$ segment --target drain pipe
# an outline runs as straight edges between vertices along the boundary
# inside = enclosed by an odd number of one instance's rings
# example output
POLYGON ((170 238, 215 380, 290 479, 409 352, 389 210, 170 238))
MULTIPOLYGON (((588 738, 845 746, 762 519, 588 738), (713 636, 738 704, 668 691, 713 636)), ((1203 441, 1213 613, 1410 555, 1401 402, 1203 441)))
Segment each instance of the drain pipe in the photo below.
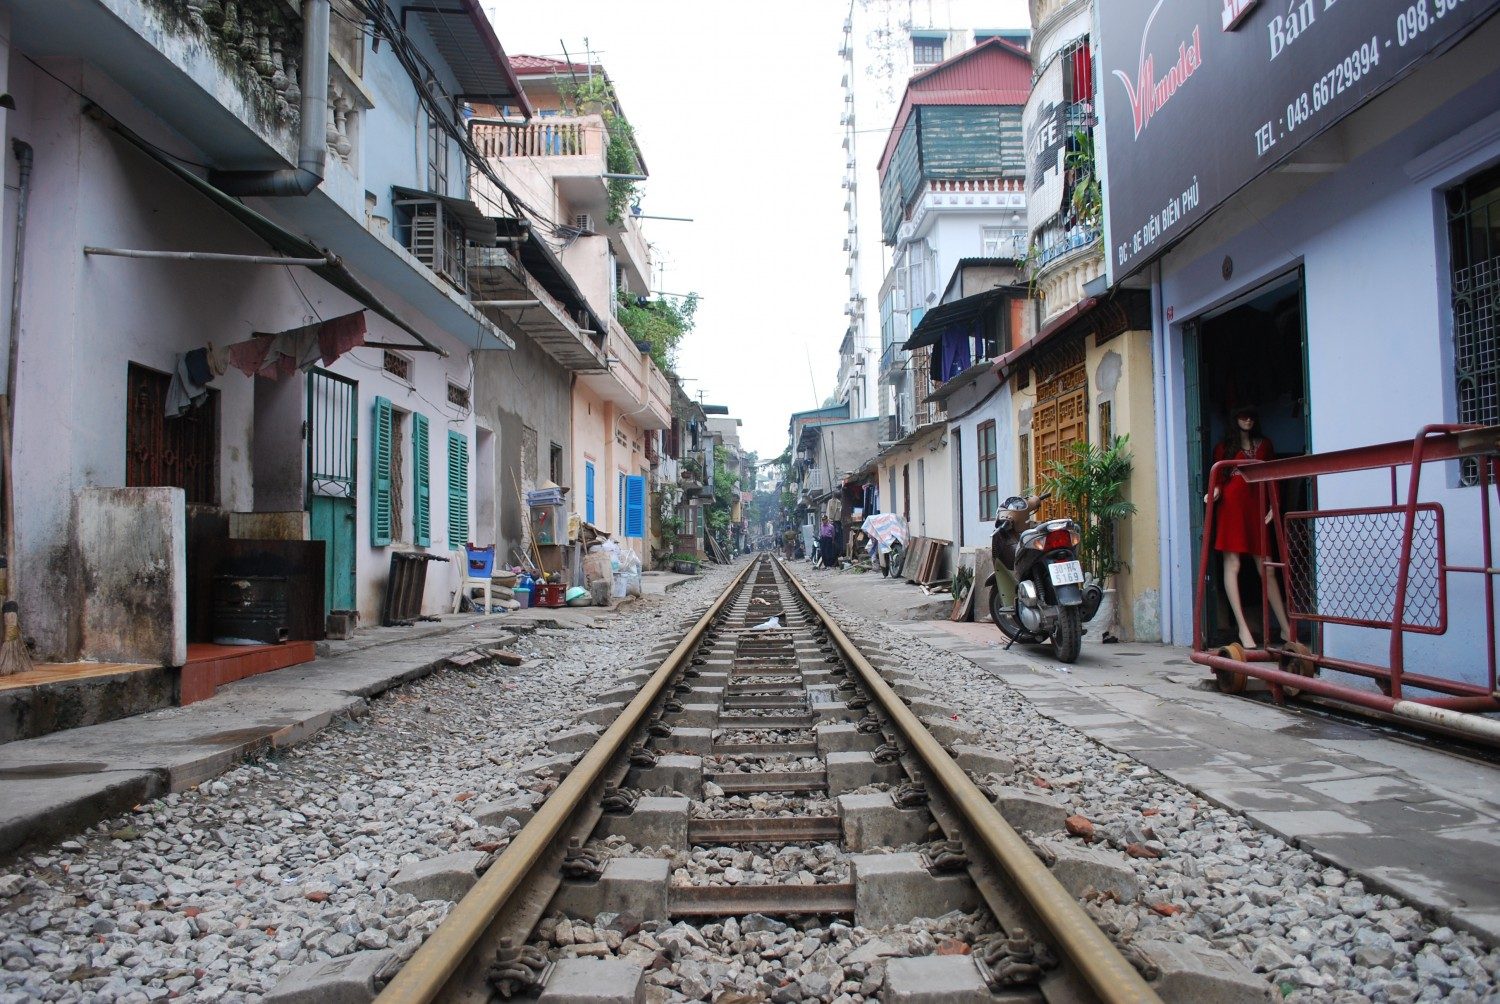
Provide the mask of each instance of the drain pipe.
POLYGON ((330 0, 302 0, 303 46, 301 75, 300 138, 297 167, 267 171, 245 171, 213 172, 210 181, 225 193, 237 196, 305 196, 318 187, 324 176, 327 155, 328 83, 330 0))
POLYGON ((11 600, 18 596, 19 565, 17 549, 16 509, 12 458, 13 444, 15 396, 18 383, 18 373, 21 301, 30 182, 33 166, 33 147, 20 139, 12 139, 12 150, 18 162, 18 193, 7 353, 7 369, 4 400, 0 408, 0 474, 3 478, 3 488, 0 492, 0 508, 4 523, 3 544, 7 566, 2 599, 11 600))

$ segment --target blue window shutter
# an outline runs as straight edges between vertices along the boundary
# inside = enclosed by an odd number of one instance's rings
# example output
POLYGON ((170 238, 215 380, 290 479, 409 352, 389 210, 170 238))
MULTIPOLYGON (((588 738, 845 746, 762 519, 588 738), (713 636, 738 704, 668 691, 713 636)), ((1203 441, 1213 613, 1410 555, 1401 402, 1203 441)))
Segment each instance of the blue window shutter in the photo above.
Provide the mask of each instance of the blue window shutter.
POLYGON ((448 434, 448 546, 453 549, 462 548, 469 542, 469 446, 467 437, 451 429, 448 434))
POLYGON ((595 465, 591 462, 586 462, 585 469, 585 521, 591 524, 595 524, 595 496, 596 476, 595 465))
POLYGON ((393 538, 391 485, 392 481, 392 403, 384 397, 376 397, 373 405, 372 435, 371 545, 375 547, 389 546, 393 538))
POLYGON ((414 466, 413 485, 414 496, 413 521, 415 544, 425 548, 431 544, 429 422, 426 416, 418 413, 413 415, 413 462, 414 466))
POLYGON ((645 476, 635 475, 626 478, 625 505, 626 509, 625 518, 624 536, 628 538, 643 538, 645 534, 645 476))

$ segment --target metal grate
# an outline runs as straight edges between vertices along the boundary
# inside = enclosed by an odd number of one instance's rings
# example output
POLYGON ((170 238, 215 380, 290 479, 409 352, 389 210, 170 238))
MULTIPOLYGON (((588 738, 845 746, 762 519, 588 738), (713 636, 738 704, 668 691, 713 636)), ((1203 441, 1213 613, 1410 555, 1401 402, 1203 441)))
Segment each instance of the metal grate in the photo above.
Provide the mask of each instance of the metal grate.
MULTIPOLYGON (((1448 192, 1455 376, 1458 422, 1488 425, 1500 424, 1500 326, 1497 322, 1497 306, 1500 299, 1500 170, 1491 170, 1448 192)), ((1478 471, 1475 459, 1463 460, 1462 473, 1464 484, 1477 484, 1478 471)))
POLYGON ((383 353, 382 367, 384 371, 406 382, 411 383, 411 370, 412 360, 404 355, 386 349, 383 353))
POLYGON ((340 498, 354 498, 356 493, 357 459, 356 449, 358 384, 354 381, 316 367, 308 373, 308 420, 306 428, 310 495, 340 498))
MULTIPOLYGON (((1383 628, 1393 626, 1405 511, 1402 507, 1288 513, 1285 518, 1290 583, 1289 613, 1292 618, 1383 628)), ((1408 630, 1436 634, 1445 631, 1446 598, 1443 571, 1443 515, 1439 505, 1418 506, 1413 532, 1404 621, 1408 630)))
POLYGON ((208 388, 207 398, 198 406, 175 418, 166 418, 165 410, 171 376, 130 362, 127 375, 126 454, 126 487, 176 487, 184 490, 186 503, 210 505, 218 504, 218 389, 208 388))

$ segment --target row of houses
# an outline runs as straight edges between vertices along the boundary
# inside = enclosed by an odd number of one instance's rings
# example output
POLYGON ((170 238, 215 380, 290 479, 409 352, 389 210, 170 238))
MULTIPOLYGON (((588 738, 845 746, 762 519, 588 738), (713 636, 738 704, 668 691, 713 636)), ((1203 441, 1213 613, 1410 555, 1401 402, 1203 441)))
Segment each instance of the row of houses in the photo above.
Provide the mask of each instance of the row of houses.
MULTIPOLYGON (((1500 164, 1500 3, 1478 3, 1418 31, 1387 4, 1326 6, 1293 46, 1274 41, 1284 10, 1254 2, 1166 9, 1144 1, 1031 0, 1028 33, 910 29, 905 93, 883 118, 892 128, 851 159, 846 189, 859 190, 872 161, 880 198, 879 248, 867 237, 852 244, 849 274, 868 276, 852 288, 837 407, 792 418, 792 446, 807 458, 791 475, 809 521, 834 487, 843 501, 907 516, 914 534, 950 542, 949 564, 986 551, 996 504, 1035 485, 1074 444, 1108 445, 1124 435, 1134 468, 1125 494, 1138 513, 1116 527, 1118 634, 1135 640, 1189 643, 1194 633, 1194 586, 1202 576, 1221 595, 1220 569, 1198 567, 1208 472, 1236 411, 1251 406, 1280 458, 1405 439, 1432 422, 1499 423, 1500 341, 1494 309, 1500 164), (878 429, 868 455, 824 457, 809 424, 832 430, 862 421, 878 429)), ((1475 470, 1456 466, 1444 483, 1423 490, 1448 511, 1447 542, 1482 540, 1475 470)), ((1338 487, 1325 483, 1320 504, 1381 505, 1392 489, 1352 478, 1338 487)), ((1453 633, 1430 644, 1471 683, 1484 675, 1467 638, 1453 633)), ((1449 617, 1485 618, 1482 582, 1477 577, 1449 588, 1449 617)), ((1386 588, 1395 576, 1386 565, 1348 584, 1349 596, 1386 588)), ((860 11, 853 12, 842 52, 859 78, 860 11)))
POLYGON ((25 637, 36 659, 183 666, 215 633, 218 582, 227 574, 279 582, 265 602, 283 605, 293 638, 321 638, 330 613, 368 623, 448 612, 470 547, 495 547, 497 562, 576 571, 575 540, 607 536, 642 558, 703 557, 706 496, 720 433, 670 373, 670 344, 631 330, 641 316, 682 317, 652 293, 652 255, 634 201, 648 164, 602 66, 507 54, 478 0, 388 6, 375 0, 84 0, 0 1, 0 129, 7 138, 0 271, 7 318, 7 563, 25 637), (562 488, 562 506, 531 506, 527 493, 562 488))

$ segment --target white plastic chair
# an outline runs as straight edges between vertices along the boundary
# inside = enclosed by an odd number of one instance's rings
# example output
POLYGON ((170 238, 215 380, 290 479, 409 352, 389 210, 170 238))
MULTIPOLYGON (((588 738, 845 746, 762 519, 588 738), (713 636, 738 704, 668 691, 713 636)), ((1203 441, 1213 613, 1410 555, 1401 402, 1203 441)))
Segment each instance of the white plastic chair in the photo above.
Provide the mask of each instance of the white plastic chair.
POLYGON ((493 604, 491 591, 492 583, 490 577, 480 578, 471 577, 467 574, 468 566, 467 550, 457 550, 455 560, 463 571, 458 588, 455 592, 452 610, 455 614, 460 612, 463 598, 467 595, 473 604, 478 605, 481 601, 476 592, 482 593, 482 602, 481 613, 490 614, 493 604))

